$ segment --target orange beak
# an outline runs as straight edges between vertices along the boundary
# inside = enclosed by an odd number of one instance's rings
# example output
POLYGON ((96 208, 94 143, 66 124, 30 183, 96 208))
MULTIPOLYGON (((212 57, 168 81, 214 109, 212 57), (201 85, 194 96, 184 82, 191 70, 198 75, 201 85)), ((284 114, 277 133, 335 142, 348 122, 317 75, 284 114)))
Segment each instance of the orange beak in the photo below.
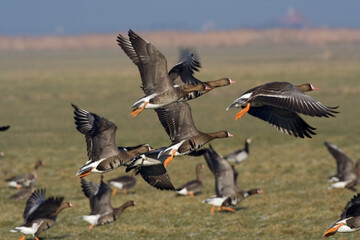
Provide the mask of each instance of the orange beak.
POLYGON ((326 238, 335 234, 336 234, 336 233, 338 229, 339 228, 345 223, 339 223, 339 224, 333 227, 328 229, 329 230, 326 230, 323 236, 325 238, 326 238))

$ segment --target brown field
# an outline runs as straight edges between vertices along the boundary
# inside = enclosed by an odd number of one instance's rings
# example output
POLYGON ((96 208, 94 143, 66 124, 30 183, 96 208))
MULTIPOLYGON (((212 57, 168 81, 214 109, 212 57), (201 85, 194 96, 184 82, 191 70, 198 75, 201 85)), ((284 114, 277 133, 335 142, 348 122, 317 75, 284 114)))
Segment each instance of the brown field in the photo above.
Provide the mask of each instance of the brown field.
MULTIPOLYGON (((205 47, 228 47, 241 46, 251 44, 267 43, 284 44, 294 43, 299 44, 320 45, 346 43, 360 43, 360 30, 352 29, 305 29, 301 30, 291 29, 281 29, 259 30, 246 29, 242 30, 207 32, 181 32, 177 31, 149 32, 141 32, 142 36, 150 40, 155 45, 159 47, 174 47, 178 46, 205 47)), ((102 35, 93 34, 77 36, 51 36, 33 37, 29 36, 15 37, 0 36, 0 50, 25 50, 34 49, 38 50, 51 49, 102 49, 106 48, 115 49, 116 45, 114 42, 115 37, 118 33, 102 35)))

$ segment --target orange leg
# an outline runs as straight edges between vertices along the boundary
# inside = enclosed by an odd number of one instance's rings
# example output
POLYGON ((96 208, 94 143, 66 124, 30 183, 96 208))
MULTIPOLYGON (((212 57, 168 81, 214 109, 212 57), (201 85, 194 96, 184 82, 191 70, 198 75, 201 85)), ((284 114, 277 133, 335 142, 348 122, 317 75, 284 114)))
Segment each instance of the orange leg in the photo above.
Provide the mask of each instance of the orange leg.
POLYGON ((20 238, 17 240, 25 240, 26 238, 25 239, 25 234, 20 238))
POLYGON ((82 178, 90 174, 91 172, 94 168, 90 168, 92 169, 86 172, 81 174, 79 177, 82 178))
POLYGON ((187 192, 187 195, 193 197, 195 196, 193 192, 187 192))
POLYGON ((327 230, 325 232, 323 237, 326 238, 335 234, 336 234, 336 233, 338 229, 339 228, 345 223, 342 223, 338 224, 338 225, 327 230))
POLYGON ((220 211, 221 209, 221 207, 219 207, 218 206, 217 211, 220 211))
POLYGON ((230 211, 231 212, 235 212, 235 210, 229 207, 221 207, 222 210, 230 211))
POLYGON ((145 102, 141 108, 137 108, 132 110, 131 115, 131 116, 135 117, 142 112, 148 103, 149 102, 145 102))
POLYGON ((89 228, 90 231, 94 226, 94 224, 91 224, 89 228))
POLYGON ((127 189, 123 189, 123 194, 126 195, 127 195, 127 189))
POLYGON ((173 150, 171 156, 168 157, 164 162, 164 166, 167 167, 169 165, 173 158, 175 153, 176 153, 176 150, 173 150))
POLYGON ((36 236, 35 240, 39 240, 38 236, 37 238, 36 236))
POLYGON ((247 113, 249 111, 250 107, 250 103, 248 103, 246 107, 236 114, 236 116, 235 120, 237 120, 247 113))
POLYGON ((112 195, 115 196, 117 191, 117 188, 114 188, 112 192, 112 195))
MULTIPOLYGON (((21 187, 19 184, 16 184, 16 188, 18 191, 21 187)), ((25 235, 24 234, 24 236, 25 236, 25 235)))
POLYGON ((214 213, 215 207, 216 206, 212 206, 211 211, 211 213, 214 213))

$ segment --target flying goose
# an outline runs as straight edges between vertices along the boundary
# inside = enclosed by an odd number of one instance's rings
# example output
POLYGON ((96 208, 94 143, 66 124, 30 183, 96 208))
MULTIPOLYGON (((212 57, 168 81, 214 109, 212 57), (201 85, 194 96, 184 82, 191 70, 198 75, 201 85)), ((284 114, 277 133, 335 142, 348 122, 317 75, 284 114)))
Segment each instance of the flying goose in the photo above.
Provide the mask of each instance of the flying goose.
POLYGON ((163 190, 175 190, 175 189, 172 183, 164 165, 164 161, 170 156, 166 154, 159 156, 159 154, 167 148, 165 147, 157 149, 140 155, 136 156, 128 166, 126 169, 126 173, 132 170, 137 174, 140 174, 144 180, 152 186, 158 189, 163 190))
POLYGON ((246 91, 229 106, 226 110, 230 108, 243 108, 236 116, 236 120, 240 118, 248 112, 249 114, 268 122, 282 132, 291 136, 303 138, 306 137, 311 138, 311 134, 317 134, 312 130, 316 130, 306 123, 298 114, 299 113, 311 116, 324 117, 336 117, 332 114, 339 113, 333 110, 338 107, 328 107, 304 93, 308 91, 316 90, 317 88, 310 84, 304 84, 297 86, 295 86, 287 82, 272 82, 258 86, 246 91))
POLYGON ((87 154, 89 159, 84 166, 80 168, 76 175, 82 177, 86 176, 92 172, 98 172, 103 173, 108 172, 120 166, 125 164, 137 155, 147 152, 151 149, 148 144, 139 145, 139 147, 126 151, 122 151, 117 147, 115 138, 117 126, 106 118, 98 116, 97 114, 91 113, 72 104, 71 104, 74 109, 74 116, 76 128, 80 133, 84 134, 87 146, 87 154))
MULTIPOLYGON (((193 76, 194 71, 198 71, 199 64, 191 55, 186 59, 178 64, 168 73, 167 66, 167 61, 163 54, 159 51, 150 43, 131 30, 129 30, 128 33, 129 39, 127 39, 120 34, 118 35, 117 40, 118 44, 139 69, 142 81, 142 88, 145 94, 145 96, 141 98, 131 106, 132 110, 131 115, 135 117, 146 108, 158 108, 179 100, 189 100, 197 97, 211 90, 211 86, 200 81, 193 76), (175 84, 177 78, 181 78, 181 84, 178 82, 175 84)), ((225 82, 223 78, 220 83, 227 85, 234 82, 228 78, 225 82)))
POLYGON ((229 162, 238 164, 247 159, 249 155, 249 145, 251 144, 252 140, 249 138, 248 137, 245 141, 245 145, 243 149, 237 150, 224 156, 224 159, 228 161, 229 162))
POLYGON ((22 232, 24 235, 18 240, 25 240, 25 234, 30 234, 34 236, 36 240, 39 240, 39 235, 44 231, 52 227, 55 223, 58 214, 65 208, 74 207, 74 205, 68 202, 63 202, 64 197, 50 197, 46 199, 45 198, 46 189, 36 189, 27 201, 25 209, 23 215, 25 222, 24 224, 10 231, 13 232, 22 232))
POLYGON ((83 216, 83 219, 91 224, 89 228, 90 230, 95 226, 107 224, 111 223, 117 220, 126 208, 138 205, 133 201, 127 201, 121 206, 117 208, 113 208, 111 204, 111 193, 112 191, 110 187, 103 181, 103 177, 101 177, 100 185, 96 183, 89 181, 84 178, 81 179, 81 185, 84 195, 89 198, 91 211, 89 215, 83 216))
POLYGON ((22 187, 28 187, 32 184, 34 184, 37 178, 37 174, 36 173, 37 169, 41 166, 44 166, 45 164, 42 160, 38 160, 35 164, 31 173, 23 174, 15 176, 6 179, 4 180, 8 182, 8 186, 10 187, 14 187, 18 189, 19 189, 22 187))
POLYGON ((337 175, 330 177, 330 181, 335 181, 329 188, 347 188, 351 190, 356 191, 355 187, 358 183, 360 178, 360 159, 358 159, 354 167, 353 161, 338 147, 328 142, 324 142, 325 145, 330 153, 336 161, 337 167, 337 175))
POLYGON ((338 232, 343 233, 345 233, 357 231, 360 229, 360 193, 359 193, 353 197, 346 205, 338 221, 330 225, 330 226, 324 233, 323 237, 326 238, 335 234, 338 232))
POLYGON ((263 193, 263 190, 259 188, 256 188, 245 191, 238 188, 236 184, 236 179, 238 174, 234 170, 232 166, 218 153, 214 149, 210 144, 209 146, 210 148, 205 150, 204 157, 210 169, 213 173, 215 177, 215 185, 216 195, 209 198, 203 201, 203 203, 208 203, 213 205, 211 212, 214 212, 215 205, 216 206, 221 208, 217 210, 222 210, 235 211, 229 206, 234 206, 244 199, 250 196, 255 194, 259 194, 263 193))
POLYGON ((112 195, 115 195, 117 191, 117 189, 122 189, 124 194, 126 195, 127 194, 127 190, 134 187, 135 186, 137 181, 135 175, 135 171, 131 174, 133 175, 124 175, 108 180, 108 183, 114 187, 113 192, 112 190, 112 195))
POLYGON ((155 110, 162 125, 166 132, 169 136, 172 143, 168 148, 163 151, 160 155, 165 153, 171 155, 163 162, 166 168, 173 158, 175 156, 185 155, 197 150, 207 143, 217 138, 225 138, 234 136, 227 131, 222 131, 211 133, 205 133, 201 132, 196 128, 192 118, 191 109, 187 102, 174 102, 176 103, 169 104, 163 107, 155 109, 155 110))
POLYGON ((203 183, 201 179, 201 175, 200 172, 204 167, 204 165, 200 163, 196 165, 196 179, 190 181, 180 186, 176 191, 177 194, 179 195, 183 195, 194 196, 201 191, 203 187, 203 183))

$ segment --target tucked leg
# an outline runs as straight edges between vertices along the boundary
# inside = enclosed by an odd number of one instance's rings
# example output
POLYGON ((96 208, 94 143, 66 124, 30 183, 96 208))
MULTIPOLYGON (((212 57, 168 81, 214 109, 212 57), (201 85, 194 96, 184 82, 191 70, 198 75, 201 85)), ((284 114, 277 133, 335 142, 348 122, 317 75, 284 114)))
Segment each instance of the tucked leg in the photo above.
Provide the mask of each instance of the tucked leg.
POLYGON ((235 120, 237 120, 247 113, 249 111, 250 107, 250 103, 248 103, 246 107, 236 114, 236 116, 235 120))

